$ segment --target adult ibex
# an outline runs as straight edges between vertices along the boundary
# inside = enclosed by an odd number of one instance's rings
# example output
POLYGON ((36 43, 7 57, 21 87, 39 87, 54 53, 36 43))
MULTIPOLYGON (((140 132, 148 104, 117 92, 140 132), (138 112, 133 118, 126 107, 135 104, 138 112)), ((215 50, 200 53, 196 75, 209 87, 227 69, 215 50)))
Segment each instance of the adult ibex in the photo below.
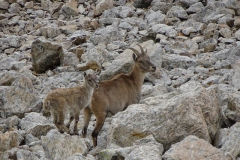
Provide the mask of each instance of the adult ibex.
POLYGON ((46 98, 44 102, 43 109, 43 114, 46 115, 49 111, 53 117, 53 121, 59 132, 63 133, 64 131, 70 134, 70 130, 69 129, 71 123, 75 118, 74 129, 74 134, 78 134, 77 128, 77 124, 79 120, 79 116, 80 112, 83 108, 88 106, 90 104, 94 89, 98 87, 98 82, 96 74, 86 74, 84 71, 84 77, 85 79, 83 83, 79 86, 71 88, 63 88, 57 89, 49 93, 46 98), (65 115, 69 113, 70 117, 69 121, 66 126, 64 125, 65 115))
POLYGON ((86 138, 87 130, 92 113, 96 116, 96 124, 94 129, 92 133, 93 147, 97 147, 97 137, 101 129, 108 114, 112 114, 113 115, 120 111, 125 110, 129 105, 139 103, 141 96, 141 90, 144 80, 146 73, 152 71, 153 73, 156 69, 155 65, 151 63, 149 57, 140 45, 137 45, 141 48, 141 53, 134 48, 130 48, 133 52, 133 59, 135 63, 132 70, 129 74, 119 74, 114 77, 110 80, 106 80, 99 83, 99 88, 95 90, 92 99, 92 101, 89 107, 84 108, 84 127, 82 131, 82 136, 86 138))

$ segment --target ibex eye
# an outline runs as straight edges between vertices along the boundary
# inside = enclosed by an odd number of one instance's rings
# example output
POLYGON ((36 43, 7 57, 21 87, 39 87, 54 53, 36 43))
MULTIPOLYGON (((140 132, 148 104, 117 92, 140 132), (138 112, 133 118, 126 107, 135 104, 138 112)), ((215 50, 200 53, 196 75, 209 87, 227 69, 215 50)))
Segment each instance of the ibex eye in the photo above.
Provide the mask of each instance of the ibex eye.
POLYGON ((142 63, 142 60, 140 60, 139 63, 142 63))

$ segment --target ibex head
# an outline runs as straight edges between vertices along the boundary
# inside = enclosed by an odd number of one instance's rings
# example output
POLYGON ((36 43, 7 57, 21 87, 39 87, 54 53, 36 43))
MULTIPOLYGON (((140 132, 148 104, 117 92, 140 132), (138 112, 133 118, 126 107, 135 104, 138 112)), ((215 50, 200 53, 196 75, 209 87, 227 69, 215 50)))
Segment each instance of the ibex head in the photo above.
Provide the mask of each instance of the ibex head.
POLYGON ((133 48, 128 48, 130 49, 134 52, 133 55, 133 60, 135 61, 135 65, 143 72, 155 72, 156 68, 156 66, 150 61, 150 57, 146 54, 147 52, 147 50, 145 50, 145 53, 143 49, 139 44, 138 46, 140 47, 141 53, 135 49, 133 48))
POLYGON ((96 72, 89 74, 91 73, 87 74, 85 71, 84 73, 84 77, 87 84, 93 88, 98 88, 98 82, 99 82, 97 77, 97 73, 94 73, 96 72))

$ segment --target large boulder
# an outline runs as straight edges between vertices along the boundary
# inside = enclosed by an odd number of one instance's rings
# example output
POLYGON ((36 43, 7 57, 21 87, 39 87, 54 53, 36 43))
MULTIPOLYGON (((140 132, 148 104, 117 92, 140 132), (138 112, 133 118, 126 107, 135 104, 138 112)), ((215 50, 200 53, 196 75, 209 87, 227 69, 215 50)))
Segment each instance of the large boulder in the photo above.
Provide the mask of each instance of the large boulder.
POLYGON ((87 151, 87 147, 83 139, 78 136, 73 136, 66 134, 62 134, 57 131, 57 130, 51 130, 46 136, 42 136, 41 139, 43 148, 46 155, 46 158, 53 159, 66 159, 73 155, 77 153, 84 153, 87 151))
POLYGON ((137 104, 129 106, 126 110, 115 115, 112 120, 112 123, 108 131, 108 144, 113 143, 123 147, 132 146, 133 142, 149 135, 154 135, 154 137, 159 143, 163 144, 165 149, 169 148, 171 144, 178 142, 189 135, 194 135, 209 142, 213 139, 218 129, 220 128, 219 123, 219 106, 217 96, 215 89, 205 89, 199 84, 193 81, 185 84, 180 87, 180 94, 171 93, 147 98, 143 101, 143 104, 137 104))
POLYGON ((33 61, 33 68, 36 73, 42 73, 49 69, 53 69, 58 66, 60 65, 61 58, 62 60, 63 58, 63 51, 62 46, 50 42, 44 39, 38 39, 34 41, 33 40, 32 46, 31 53, 33 61))
POLYGON ((22 76, 15 80, 11 86, 8 90, 6 90, 4 98, 4 108, 5 116, 8 117, 14 115, 16 115, 20 117, 23 117, 24 113, 33 112, 35 111, 38 112, 41 110, 41 101, 37 95, 31 79, 30 78, 24 77, 22 76))
POLYGON ((26 133, 31 134, 36 137, 40 138, 42 136, 46 135, 50 130, 55 128, 55 126, 51 123, 50 123, 48 119, 40 114, 35 112, 30 112, 32 113, 27 114, 25 118, 21 119, 19 126, 21 127, 21 129, 26 131, 26 133))
POLYGON ((169 160, 188 159, 194 160, 205 159, 209 159, 226 160, 230 160, 231 158, 224 155, 224 152, 214 147, 209 143, 206 141, 195 136, 190 135, 190 136, 187 137, 182 141, 171 146, 171 147, 163 156, 163 160, 169 160))

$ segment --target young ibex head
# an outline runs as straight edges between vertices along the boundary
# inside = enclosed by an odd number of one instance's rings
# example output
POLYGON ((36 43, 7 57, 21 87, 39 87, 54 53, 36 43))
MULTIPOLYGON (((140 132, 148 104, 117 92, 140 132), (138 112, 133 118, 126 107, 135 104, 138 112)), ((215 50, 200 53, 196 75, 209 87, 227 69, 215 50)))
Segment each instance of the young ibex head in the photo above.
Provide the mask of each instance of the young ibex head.
POLYGON ((85 71, 84 74, 85 81, 90 87, 94 88, 98 88, 98 81, 99 83, 97 76, 98 72, 97 74, 87 74, 85 71))
POLYGON ((128 48, 130 49, 134 52, 133 55, 133 59, 135 62, 136 67, 138 67, 141 71, 145 73, 148 72, 154 72, 156 70, 156 66, 152 63, 151 62, 149 57, 146 53, 147 53, 147 51, 146 49, 144 53, 144 50, 143 49, 139 44, 138 46, 140 47, 141 51, 141 53, 135 49, 133 48, 128 48))

